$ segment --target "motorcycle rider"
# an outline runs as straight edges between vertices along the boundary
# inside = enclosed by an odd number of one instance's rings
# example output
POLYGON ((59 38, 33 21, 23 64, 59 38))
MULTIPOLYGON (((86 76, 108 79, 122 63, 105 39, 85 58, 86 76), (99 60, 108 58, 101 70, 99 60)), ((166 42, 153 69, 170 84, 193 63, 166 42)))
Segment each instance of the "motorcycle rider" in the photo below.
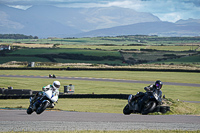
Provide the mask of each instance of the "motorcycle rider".
POLYGON ((144 88, 147 92, 155 92, 158 96, 159 100, 158 98, 159 103, 162 103, 162 93, 161 89, 163 85, 163 83, 159 80, 157 80, 154 85, 150 85, 144 88))
MULTIPOLYGON (((42 87, 42 89, 45 93, 45 91, 52 90, 53 96, 53 97, 51 98, 56 97, 56 98, 58 102, 59 91, 60 85, 61 85, 59 81, 54 81, 52 85, 50 84, 46 86, 42 87)), ((39 96, 42 96, 43 92, 38 92, 40 93, 37 93, 34 97, 30 99, 30 103, 34 103, 35 101, 36 100, 41 97, 39 96)), ((52 103, 51 108, 54 108, 54 103, 52 103)))
MULTIPOLYGON (((158 80, 153 84, 155 85, 152 84, 146 87, 144 87, 144 90, 147 92, 155 92, 158 96, 159 97, 158 100, 160 105, 162 102, 162 93, 161 89, 163 84, 160 80, 158 80)), ((135 95, 133 95, 131 100, 129 101, 131 102, 136 100, 140 97, 142 97, 146 94, 142 92, 139 92, 135 95)), ((144 100, 143 101, 141 100, 137 103, 140 105, 142 105, 144 100)), ((141 110, 141 107, 140 108, 141 110)))

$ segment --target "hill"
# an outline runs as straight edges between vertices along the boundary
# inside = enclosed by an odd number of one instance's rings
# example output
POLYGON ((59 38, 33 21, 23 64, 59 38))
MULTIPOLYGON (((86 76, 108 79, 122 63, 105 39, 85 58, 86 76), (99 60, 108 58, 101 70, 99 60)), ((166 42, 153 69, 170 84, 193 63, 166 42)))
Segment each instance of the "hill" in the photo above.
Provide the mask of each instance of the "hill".
POLYGON ((160 21, 158 22, 147 22, 134 24, 122 26, 120 26, 109 28, 97 30, 92 31, 74 35, 74 36, 81 37, 86 37, 105 36, 110 36, 129 35, 149 35, 168 36, 199 36, 200 34, 200 23, 195 22, 191 23, 178 24, 169 22, 164 22, 160 21))
POLYGON ((26 10, 22 10, 0 4, 0 34, 22 34, 36 36, 40 38, 55 37, 81 37, 108 36, 131 35, 145 34, 146 35, 171 36, 200 36, 200 20, 194 19, 180 20, 175 23, 166 22, 162 22, 158 17, 150 13, 142 12, 138 12, 132 9, 115 7, 88 8, 69 8, 65 7, 45 6, 32 6, 26 10))
POLYGON ((97 8, 64 8, 52 6, 33 6, 26 10, 22 10, 10 7, 0 4, 0 34, 11 33, 17 33, 30 35, 42 37, 66 37, 69 35, 75 34, 88 31, 99 29, 131 24, 143 22, 151 22, 160 21, 159 18, 149 13, 137 12, 131 9, 121 8, 117 7, 97 8))

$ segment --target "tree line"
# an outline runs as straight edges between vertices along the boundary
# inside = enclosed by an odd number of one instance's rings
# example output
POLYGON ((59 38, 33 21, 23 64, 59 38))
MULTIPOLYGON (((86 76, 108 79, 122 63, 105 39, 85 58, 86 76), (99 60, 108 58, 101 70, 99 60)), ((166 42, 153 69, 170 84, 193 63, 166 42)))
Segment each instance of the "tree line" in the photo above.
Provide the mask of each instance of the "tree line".
POLYGON ((29 36, 21 34, 0 34, 0 39, 38 39, 38 37, 36 36, 29 35, 29 36))

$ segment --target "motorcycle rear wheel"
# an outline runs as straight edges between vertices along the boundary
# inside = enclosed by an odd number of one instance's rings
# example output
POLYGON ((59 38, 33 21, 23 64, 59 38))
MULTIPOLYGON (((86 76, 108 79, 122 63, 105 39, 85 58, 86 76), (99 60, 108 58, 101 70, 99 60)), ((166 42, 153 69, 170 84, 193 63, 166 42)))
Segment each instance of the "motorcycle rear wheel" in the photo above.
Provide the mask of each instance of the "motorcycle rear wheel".
POLYGON ((39 114, 40 114, 48 107, 49 103, 49 101, 48 103, 47 101, 43 103, 37 108, 36 113, 39 114))
POLYGON ((153 111, 156 107, 156 102, 154 101, 150 101, 146 104, 145 104, 141 112, 143 116, 144 115, 147 115, 149 113, 153 112, 153 111))
POLYGON ((129 109, 129 105, 128 104, 124 107, 123 111, 124 115, 129 115, 134 111, 130 110, 129 109))
POLYGON ((168 106, 161 106, 160 109, 161 114, 162 113, 167 113, 165 112, 170 111, 170 107, 168 106))

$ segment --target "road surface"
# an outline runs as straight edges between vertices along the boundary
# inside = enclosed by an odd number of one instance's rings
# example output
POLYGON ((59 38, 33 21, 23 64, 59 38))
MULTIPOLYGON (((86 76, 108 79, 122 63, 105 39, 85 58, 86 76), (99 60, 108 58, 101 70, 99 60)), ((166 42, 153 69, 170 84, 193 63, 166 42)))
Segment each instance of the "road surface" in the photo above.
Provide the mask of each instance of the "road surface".
MULTIPOLYGON (((118 79, 102 78, 96 78, 80 77, 58 77, 55 79, 59 79, 74 80, 81 80, 96 81, 100 81, 113 82, 117 82, 132 83, 137 83, 152 84, 155 82, 151 81, 147 81, 131 80, 118 79)), ((8 77, 23 78, 50 78, 46 76, 37 76, 29 75, 31 76, 23 75, 0 75, 0 77, 8 77)), ((200 87, 200 84, 184 83, 167 82, 166 82, 163 83, 166 85, 171 85, 184 86, 199 87, 200 87)))
POLYGON ((56 111, 46 111, 39 115, 34 112, 33 114, 29 115, 26 114, 26 110, 0 110, 0 127, 1 131, 52 131, 75 130, 121 130, 119 131, 126 130, 147 130, 145 129, 152 130, 150 129, 159 130, 200 130, 200 116, 184 115, 140 115, 134 114, 128 115, 109 113, 102 113, 80 112, 56 111))

